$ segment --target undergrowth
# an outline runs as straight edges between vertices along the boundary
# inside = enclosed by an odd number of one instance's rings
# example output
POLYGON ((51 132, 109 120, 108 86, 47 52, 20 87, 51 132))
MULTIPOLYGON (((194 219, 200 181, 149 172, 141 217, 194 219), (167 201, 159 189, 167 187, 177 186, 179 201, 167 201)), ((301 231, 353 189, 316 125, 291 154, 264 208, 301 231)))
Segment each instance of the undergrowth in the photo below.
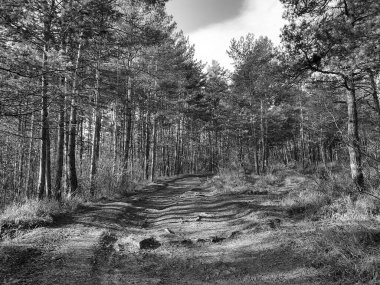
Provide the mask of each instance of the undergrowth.
POLYGON ((241 193, 249 190, 250 183, 243 179, 238 171, 226 169, 220 169, 218 174, 206 180, 202 187, 211 189, 211 190, 221 194, 236 193, 241 193))
POLYGON ((290 216, 310 221, 318 221, 318 232, 311 240, 315 254, 312 259, 312 266, 319 268, 323 268, 332 284, 380 284, 380 248, 380 218, 379 214, 380 202, 376 197, 379 193, 379 186, 378 179, 367 179, 368 188, 365 193, 358 193, 352 183, 348 173, 343 171, 334 172, 328 169, 316 169, 313 175, 308 175, 310 182, 307 187, 289 193, 282 201, 282 205, 286 207, 290 216))
POLYGON ((214 176, 210 178, 204 183, 203 187, 208 188, 218 193, 225 194, 229 193, 234 194, 250 192, 264 192, 268 190, 268 188, 281 185, 281 184, 286 176, 284 169, 280 168, 274 168, 265 175, 258 175, 252 174, 246 175, 243 170, 236 169, 232 169, 223 168, 225 169, 220 169, 218 173, 214 176))
POLYGON ((259 176, 252 175, 244 176, 239 171, 221 170, 218 175, 206 181, 206 186, 220 193, 245 193, 249 190, 254 193, 281 189, 287 177, 304 177, 306 182, 291 189, 282 199, 279 206, 283 207, 287 212, 290 218, 297 220, 302 220, 316 225, 316 231, 309 239, 314 255, 309 258, 311 266, 321 269, 326 275, 329 284, 380 284, 380 200, 375 197, 380 196, 380 180, 378 175, 366 176, 367 186, 366 193, 358 193, 353 185, 348 171, 338 165, 329 168, 317 167, 311 170, 300 171, 278 167, 270 170, 267 175, 259 176))
POLYGON ((313 244, 315 252, 314 258, 312 258, 312 266, 318 268, 322 268, 328 273, 328 277, 333 284, 379 284, 380 280, 379 271, 380 273, 380 234, 379 223, 373 221, 359 222, 351 221, 349 222, 342 222, 330 224, 325 226, 314 239, 313 244))
POLYGON ((0 214, 0 233, 10 229, 27 229, 50 224, 53 222, 55 216, 61 215, 75 211, 82 201, 78 198, 72 198, 60 202, 53 200, 28 200, 22 203, 15 203, 7 206, 0 214))
POLYGON ((80 204, 86 203, 88 201, 96 201, 104 198, 109 199, 118 198, 124 196, 128 193, 144 186, 147 183, 141 179, 142 173, 124 173, 120 171, 113 172, 113 163, 110 162, 110 159, 103 159, 99 164, 99 168, 94 180, 95 188, 95 195, 91 195, 90 190, 90 185, 88 177, 89 173, 88 164, 84 163, 84 169, 80 174, 78 179, 80 186, 75 194, 69 197, 65 196, 62 201, 51 200, 47 199, 41 201, 36 198, 25 200, 25 198, 21 199, 17 202, 14 202, 0 208, 0 240, 6 231, 12 231, 16 229, 29 229, 41 226, 45 226, 54 223, 54 217, 64 214, 70 213, 76 210, 80 204))

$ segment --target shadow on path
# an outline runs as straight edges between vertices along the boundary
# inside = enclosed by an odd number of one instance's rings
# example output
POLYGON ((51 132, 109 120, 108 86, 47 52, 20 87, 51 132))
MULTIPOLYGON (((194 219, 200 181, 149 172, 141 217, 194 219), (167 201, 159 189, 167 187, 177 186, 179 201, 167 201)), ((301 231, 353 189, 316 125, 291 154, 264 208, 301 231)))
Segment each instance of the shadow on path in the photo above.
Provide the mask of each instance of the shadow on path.
MULTIPOLYGON (((38 230, 18 243, 30 248, 37 241, 57 239, 48 251, 45 247, 33 256, 33 261, 22 265, 20 270, 13 278, 22 284, 193 284, 319 284, 314 270, 306 266, 305 252, 294 250, 292 240, 286 239, 290 232, 293 236, 296 229, 278 200, 282 197, 281 191, 272 192, 267 195, 227 194, 219 194, 201 186, 207 177, 192 175, 159 181, 146 187, 137 193, 131 194, 120 200, 101 201, 85 206, 73 215, 59 218, 55 226, 38 230), (147 238, 155 239, 159 245, 155 250, 141 250, 138 243, 147 238)), ((3 245, 3 250, 15 247, 15 244, 3 245)))

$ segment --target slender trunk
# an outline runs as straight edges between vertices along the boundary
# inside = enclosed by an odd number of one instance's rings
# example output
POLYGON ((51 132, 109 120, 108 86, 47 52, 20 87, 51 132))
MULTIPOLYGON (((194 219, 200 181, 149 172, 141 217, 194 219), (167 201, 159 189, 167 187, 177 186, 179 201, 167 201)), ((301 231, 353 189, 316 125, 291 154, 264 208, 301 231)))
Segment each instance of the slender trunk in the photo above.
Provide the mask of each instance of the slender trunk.
POLYGON ((374 101, 376 111, 380 118, 380 105, 378 95, 377 85, 376 85, 374 72, 370 70, 369 73, 372 90, 373 101, 374 101))
POLYGON ((150 174, 150 179, 152 182, 155 178, 156 165, 157 151, 157 121, 154 115, 153 120, 153 128, 152 135, 153 139, 152 146, 151 167, 150 174))
POLYGON ((150 148, 151 143, 150 140, 150 113, 148 112, 146 116, 146 138, 145 153, 145 157, 144 161, 145 169, 144 168, 145 175, 145 179, 148 180, 149 178, 149 166, 150 148))
POLYGON ((72 94, 73 98, 71 102, 70 125, 69 140, 69 169, 70 185, 70 189, 68 195, 71 196, 71 194, 75 193, 78 187, 78 183, 76 169, 76 138, 75 140, 77 129, 77 110, 76 101, 74 97, 76 95, 72 94))
POLYGON ((82 46, 82 40, 81 38, 78 47, 76 62, 73 79, 73 83, 71 95, 72 96, 71 101, 70 123, 69 142, 69 163, 70 189, 68 195, 69 196, 75 193, 78 187, 78 182, 76 170, 76 144, 77 122, 77 105, 76 98, 78 95, 77 85, 78 83, 78 72, 82 46))
POLYGON ((113 118, 113 137, 112 135, 113 143, 112 141, 113 147, 113 168, 112 172, 114 176, 115 175, 117 171, 118 145, 118 126, 117 121, 118 119, 117 102, 114 103, 113 118))
POLYGON ((31 177, 31 171, 32 155, 34 143, 33 134, 34 136, 34 113, 31 114, 31 119, 30 134, 28 151, 27 166, 25 182, 25 185, 26 197, 29 198, 31 193, 30 192, 29 184, 31 177))
POLYGON ((43 52, 42 81, 42 105, 41 116, 42 126, 41 133, 40 156, 39 176, 38 183, 38 197, 40 200, 44 198, 46 183, 46 170, 47 162, 46 164, 47 146, 48 120, 48 94, 47 89, 48 85, 47 80, 47 51, 48 47, 46 45, 43 52))
MULTIPOLYGON (((208 132, 208 136, 209 152, 209 160, 210 158, 208 170, 209 172, 213 172, 214 159, 214 155, 212 139, 212 133, 210 129, 208 132)), ((178 144, 179 146, 179 143, 178 144)))
POLYGON ((303 108, 301 98, 299 95, 300 113, 300 144, 299 142, 300 148, 300 156, 301 154, 302 167, 305 168, 305 144, 304 125, 304 121, 303 108))
MULTIPOLYGON (((61 78, 61 84, 63 88, 63 93, 59 99, 59 117, 58 122, 57 145, 57 165, 55 181, 54 192, 56 200, 60 201, 62 197, 62 177, 64 173, 65 155, 65 134, 66 112, 66 104, 68 89, 68 80, 66 75, 61 78)), ((63 52, 66 57, 68 50, 67 39, 67 34, 63 34, 61 41, 61 47, 63 52)), ((62 20, 66 14, 69 9, 67 5, 67 1, 62 1, 63 12, 62 13, 62 20)), ((64 20, 61 24, 65 25, 67 24, 64 20)))
MULTIPOLYGON (((70 118, 68 115, 66 110, 68 110, 70 105, 71 97, 70 99, 68 95, 67 97, 66 95, 64 105, 65 103, 65 120, 64 125, 65 123, 64 130, 64 156, 63 169, 62 194, 69 195, 69 191, 70 187, 69 182, 69 142, 70 136, 69 138, 70 122, 70 118)), ((67 88, 68 84, 66 84, 67 88)))
POLYGON ((64 157, 64 135, 65 115, 64 104, 63 101, 60 107, 58 132, 58 136, 57 157, 57 169, 56 173, 55 190, 55 196, 57 200, 61 200, 62 192, 61 194, 62 180, 63 169, 64 157))
MULTIPOLYGON (((181 119, 179 119, 177 126, 176 138, 175 153, 175 160, 174 165, 175 169, 174 170, 176 175, 180 174, 180 142, 181 124, 181 119)), ((209 164, 209 169, 212 164, 212 160, 209 164)), ((209 147, 209 148, 211 152, 211 144, 209 147)))
POLYGON ((95 118, 94 135, 93 138, 93 147, 91 160, 90 183, 90 190, 91 196, 94 196, 95 192, 95 177, 97 170, 97 166, 99 158, 100 142, 101 125, 101 121, 102 117, 99 104, 100 94, 100 79, 99 62, 98 62, 96 70, 96 76, 95 99, 95 108, 94 112, 95 118))
POLYGON ((55 185, 55 197, 57 200, 61 200, 62 194, 62 179, 64 163, 64 156, 65 134, 65 105, 67 90, 67 78, 63 78, 64 94, 60 97, 59 115, 58 132, 57 155, 57 165, 55 185))
POLYGON ((51 175, 51 147, 50 134, 49 125, 49 121, 47 118, 47 123, 46 142, 46 178, 45 182, 46 184, 46 196, 50 199, 52 198, 52 194, 51 175))
POLYGON ((128 76, 127 81, 127 92, 126 113, 127 111, 126 117, 127 121, 126 123, 127 127, 125 137, 124 162, 123 167, 125 173, 128 169, 129 156, 131 140, 132 133, 131 135, 132 127, 132 97, 132 80, 130 76, 128 76))
POLYGON ((22 189, 24 169, 24 140, 22 137, 26 136, 25 135, 26 122, 25 117, 20 114, 19 115, 19 127, 18 129, 20 137, 18 150, 19 152, 18 163, 17 168, 15 166, 15 172, 16 170, 18 175, 14 175, 16 188, 18 193, 17 194, 18 198, 20 198, 22 189))
POLYGON ((348 120, 348 149, 350 158, 350 162, 351 174, 353 181, 359 190, 362 190, 364 187, 364 176, 362 170, 362 165, 360 144, 358 124, 358 118, 356 98, 356 90, 355 83, 353 78, 351 78, 350 90, 347 93, 348 120))
POLYGON ((80 164, 80 174, 84 173, 83 172, 83 160, 85 148, 85 137, 84 133, 85 131, 84 127, 85 121, 85 114, 82 109, 81 113, 80 126, 80 136, 79 140, 80 148, 79 154, 80 164))
POLYGON ((266 156, 265 152, 266 148, 265 141, 265 134, 264 115, 264 101, 262 98, 260 101, 260 136, 261 154, 261 168, 263 173, 265 173, 266 169, 265 164, 265 156, 266 156))
POLYGON ((91 164, 91 171, 90 180, 91 186, 90 191, 92 196, 94 196, 95 192, 95 176, 97 172, 97 166, 100 154, 100 144, 101 124, 102 117, 100 111, 96 111, 95 120, 95 124, 93 142, 93 146, 91 164))

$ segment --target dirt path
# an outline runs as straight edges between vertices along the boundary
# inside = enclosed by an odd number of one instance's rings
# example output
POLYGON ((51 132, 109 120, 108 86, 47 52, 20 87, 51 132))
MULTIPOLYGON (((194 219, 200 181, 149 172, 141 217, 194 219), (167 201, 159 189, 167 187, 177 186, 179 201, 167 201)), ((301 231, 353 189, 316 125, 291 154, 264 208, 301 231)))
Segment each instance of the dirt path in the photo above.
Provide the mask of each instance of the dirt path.
POLYGON ((5 284, 188 284, 324 284, 319 278, 320 273, 308 266, 308 252, 304 242, 304 237, 312 233, 312 229, 289 218, 280 203, 281 197, 288 191, 305 183, 304 178, 288 177, 282 186, 274 187, 265 195, 235 194, 219 194, 200 187, 205 178, 195 177, 188 177, 167 183, 151 185, 139 193, 118 201, 103 201, 83 209, 73 216, 62 218, 55 227, 36 229, 9 241, 0 244, 0 280, 5 284))

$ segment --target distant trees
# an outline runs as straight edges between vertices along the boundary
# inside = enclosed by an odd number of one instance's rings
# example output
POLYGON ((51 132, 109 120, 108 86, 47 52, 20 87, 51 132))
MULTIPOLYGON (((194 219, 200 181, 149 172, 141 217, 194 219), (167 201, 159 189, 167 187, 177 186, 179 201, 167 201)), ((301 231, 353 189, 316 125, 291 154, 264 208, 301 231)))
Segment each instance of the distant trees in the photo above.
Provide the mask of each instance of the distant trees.
MULTIPOLYGON (((262 37, 255 39, 254 35, 250 34, 237 40, 233 39, 228 53, 234 62, 235 71, 232 77, 233 81, 233 87, 232 91, 236 99, 235 103, 237 108, 240 108, 240 116, 246 127, 241 130, 243 141, 245 140, 247 144, 247 158, 250 164, 253 165, 257 174, 266 173, 271 156, 277 159, 282 156, 280 153, 289 153, 289 146, 296 147, 295 142, 295 136, 290 130, 296 131, 298 125, 288 125, 297 121, 289 112, 297 110, 291 104, 295 102, 298 90, 294 88, 288 83, 283 71, 285 67, 279 60, 279 53, 268 38, 262 37)), ((285 161, 290 160, 285 157, 285 161)))

